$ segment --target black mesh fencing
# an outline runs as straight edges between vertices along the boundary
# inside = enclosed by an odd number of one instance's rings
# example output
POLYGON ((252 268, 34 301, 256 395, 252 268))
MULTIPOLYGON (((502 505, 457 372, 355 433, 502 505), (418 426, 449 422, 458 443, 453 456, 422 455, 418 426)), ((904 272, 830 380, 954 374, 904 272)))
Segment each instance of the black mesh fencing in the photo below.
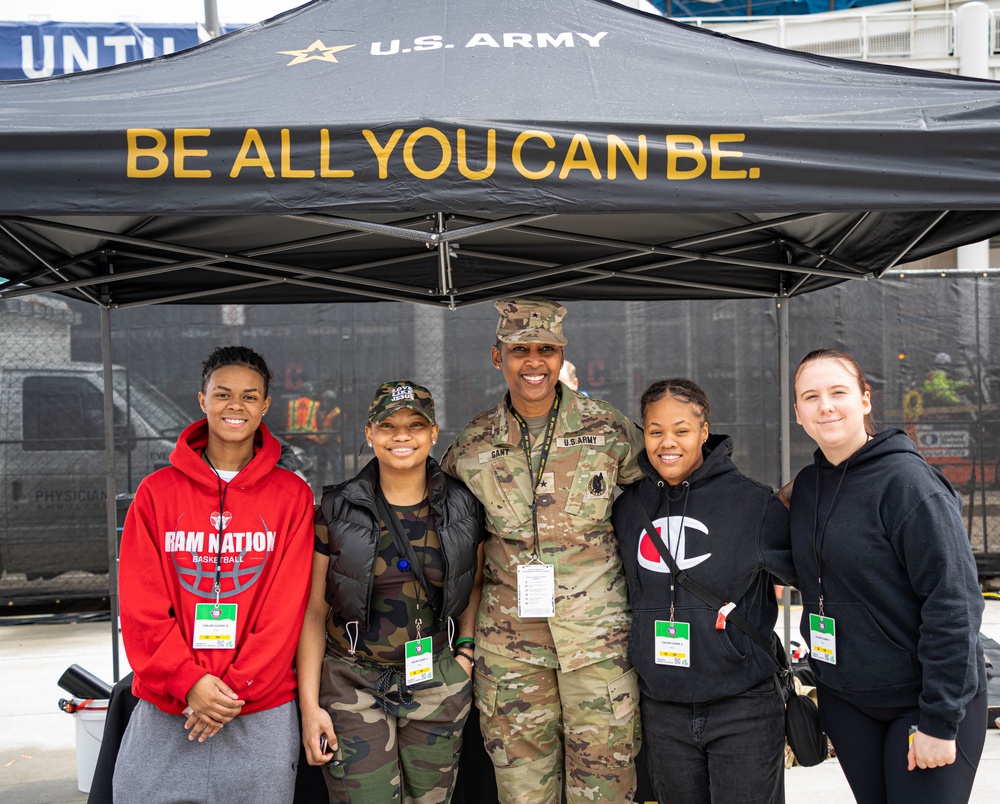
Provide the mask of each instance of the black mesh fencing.
MULTIPOLYGON (((284 464, 303 473, 318 495, 324 485, 352 476, 372 455, 363 451, 365 414, 374 391, 384 380, 410 378, 433 391, 442 428, 437 457, 473 414, 498 402, 506 387, 489 360, 497 315, 490 304, 452 311, 414 304, 156 306, 113 312, 112 318, 119 529, 131 494, 145 475, 166 464, 180 428, 201 415, 197 402, 202 362, 215 346, 240 343, 261 351, 274 373, 265 423, 284 442, 284 464)), ((100 315, 96 308, 53 296, 0 302, 0 475, 4 487, 0 531, 0 595, 6 602, 107 594, 107 542, 100 315)), ((987 278, 854 282, 789 301, 791 363, 816 347, 842 348, 855 355, 869 376, 878 425, 905 427, 927 459, 939 468, 963 494, 968 531, 983 575, 1000 575, 1000 419, 999 322, 992 316, 994 287, 987 278)), ((568 360, 574 362, 581 390, 610 401, 638 421, 640 395, 649 382, 671 376, 691 376, 707 390, 712 406, 712 431, 735 437, 737 463, 749 475, 776 486, 780 483, 778 311, 773 299, 692 302, 571 302, 565 324, 568 360)), ((793 422, 791 444, 793 473, 812 458, 812 443, 793 422)))

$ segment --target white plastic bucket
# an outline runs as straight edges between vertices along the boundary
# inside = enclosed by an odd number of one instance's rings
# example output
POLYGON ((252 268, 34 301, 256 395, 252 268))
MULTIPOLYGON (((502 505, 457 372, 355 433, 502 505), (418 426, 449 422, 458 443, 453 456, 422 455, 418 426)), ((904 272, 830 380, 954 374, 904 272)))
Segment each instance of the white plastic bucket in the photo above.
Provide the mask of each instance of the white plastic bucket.
POLYGON ((89 794, 95 772, 103 736, 109 700, 89 699, 78 704, 74 715, 76 723, 77 771, 78 791, 89 794))

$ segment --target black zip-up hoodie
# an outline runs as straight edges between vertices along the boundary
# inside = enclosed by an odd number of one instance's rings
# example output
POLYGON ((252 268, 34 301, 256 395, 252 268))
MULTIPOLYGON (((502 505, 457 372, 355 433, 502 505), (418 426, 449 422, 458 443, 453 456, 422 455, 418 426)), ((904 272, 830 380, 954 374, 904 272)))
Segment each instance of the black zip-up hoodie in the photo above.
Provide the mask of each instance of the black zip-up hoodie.
POLYGON ((912 441, 896 427, 879 434, 843 463, 833 467, 817 449, 814 464, 806 467, 796 477, 791 505, 793 555, 804 605, 800 633, 809 642, 809 613, 818 613, 819 593, 817 555, 819 549, 825 615, 835 620, 837 664, 809 661, 820 683, 858 705, 876 707, 920 707, 919 729, 930 736, 953 740, 967 703, 986 686, 983 650, 979 640, 983 603, 969 540, 961 518, 961 503, 950 483, 918 454, 912 441))
POLYGON ((681 586, 675 584, 675 621, 690 623, 690 667, 656 665, 654 658, 654 621, 670 619, 669 573, 633 507, 636 496, 667 542, 666 518, 672 518, 670 549, 680 568, 695 581, 725 601, 736 602, 736 609, 766 637, 771 634, 778 614, 772 573, 790 584, 794 581, 788 526, 788 514, 770 488, 743 475, 732 462, 733 440, 726 435, 710 435, 704 448, 704 463, 678 486, 668 486, 657 473, 644 452, 638 458, 646 477, 625 489, 613 506, 613 521, 626 574, 633 617, 628 654, 639 675, 641 692, 656 700, 675 702, 703 702, 736 695, 763 681, 778 670, 772 658, 736 625, 728 621, 723 630, 716 629, 717 612, 681 586), (683 517, 684 528, 679 540, 676 535, 683 517))

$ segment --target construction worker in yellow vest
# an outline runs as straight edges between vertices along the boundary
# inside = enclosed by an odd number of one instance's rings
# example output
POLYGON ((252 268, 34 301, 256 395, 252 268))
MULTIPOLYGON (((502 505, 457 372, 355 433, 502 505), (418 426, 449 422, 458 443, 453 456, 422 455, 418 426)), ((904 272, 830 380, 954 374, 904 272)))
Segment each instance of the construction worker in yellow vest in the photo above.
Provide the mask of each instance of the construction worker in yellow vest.
POLYGON ((286 433, 291 437, 304 437, 321 444, 322 440, 319 428, 319 418, 320 402, 311 396, 311 386, 307 383, 302 384, 302 396, 288 400, 286 433))

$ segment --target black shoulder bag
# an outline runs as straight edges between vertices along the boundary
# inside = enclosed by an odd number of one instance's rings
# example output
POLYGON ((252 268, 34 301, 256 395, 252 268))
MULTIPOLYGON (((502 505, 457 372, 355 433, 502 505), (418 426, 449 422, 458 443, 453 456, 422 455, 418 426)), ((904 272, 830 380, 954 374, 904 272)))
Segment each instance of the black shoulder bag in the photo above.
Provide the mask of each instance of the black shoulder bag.
MULTIPOLYGON (((731 609, 726 617, 758 644, 772 659, 778 668, 778 678, 783 688, 785 700, 785 725, 786 737, 799 765, 812 766, 822 763, 828 756, 827 739, 820 726, 818 709, 812 699, 797 692, 788 660, 780 641, 773 640, 769 641, 738 611, 731 609)), ((667 564, 677 583, 721 614, 728 604, 692 579, 678 567, 670 551, 642 505, 637 491, 633 493, 633 506, 642 524, 660 555, 667 564)))

